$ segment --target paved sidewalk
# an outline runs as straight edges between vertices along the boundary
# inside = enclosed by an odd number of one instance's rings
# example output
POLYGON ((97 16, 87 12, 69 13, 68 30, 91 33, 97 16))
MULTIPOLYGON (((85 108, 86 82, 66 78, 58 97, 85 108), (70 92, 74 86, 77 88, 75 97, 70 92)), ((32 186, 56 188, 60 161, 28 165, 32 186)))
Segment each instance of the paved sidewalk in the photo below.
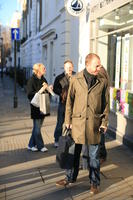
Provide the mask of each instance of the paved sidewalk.
POLYGON ((53 140, 54 142, 53 134, 56 122, 56 105, 52 104, 51 115, 45 119, 42 130, 44 141, 49 150, 47 153, 37 152, 31 152, 27 150, 27 146, 32 128, 32 121, 30 117, 29 103, 23 90, 17 85, 18 107, 14 109, 13 106, 13 98, 14 94, 13 92, 14 84, 12 79, 4 75, 3 81, 0 78, 0 200, 72 200, 133 200, 133 152, 129 151, 129 149, 118 142, 112 139, 107 134, 107 140, 106 144, 108 151, 108 158, 106 163, 101 166, 101 190, 99 194, 92 196, 89 193, 88 172, 84 170, 81 170, 76 183, 72 186, 68 186, 64 188, 58 188, 54 185, 56 181, 64 177, 64 171, 59 168, 56 162, 55 157, 56 150, 53 146, 53 140))

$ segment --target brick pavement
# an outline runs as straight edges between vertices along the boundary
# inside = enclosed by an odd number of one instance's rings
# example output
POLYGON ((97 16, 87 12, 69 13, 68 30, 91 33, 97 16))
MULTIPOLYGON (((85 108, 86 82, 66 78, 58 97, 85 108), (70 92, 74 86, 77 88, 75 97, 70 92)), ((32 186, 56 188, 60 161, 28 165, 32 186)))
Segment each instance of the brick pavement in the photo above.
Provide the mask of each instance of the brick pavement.
POLYGON ((29 115, 29 103, 23 90, 17 86, 18 107, 14 109, 13 106, 13 80, 5 76, 3 80, 0 79, 0 200, 56 200, 85 200, 90 199, 97 200, 101 199, 102 200, 133 200, 133 153, 126 147, 111 138, 107 135, 107 139, 106 146, 108 150, 108 160, 101 168, 101 192, 93 197, 89 194, 88 173, 89 172, 81 170, 75 185, 64 188, 58 188, 54 185, 56 181, 64 177, 64 171, 60 170, 55 160, 55 156, 56 150, 53 146, 53 140, 54 142, 53 134, 56 122, 56 107, 53 103, 51 115, 45 119, 42 131, 44 141, 49 150, 47 153, 37 152, 31 152, 26 149, 32 128, 32 121, 29 115))

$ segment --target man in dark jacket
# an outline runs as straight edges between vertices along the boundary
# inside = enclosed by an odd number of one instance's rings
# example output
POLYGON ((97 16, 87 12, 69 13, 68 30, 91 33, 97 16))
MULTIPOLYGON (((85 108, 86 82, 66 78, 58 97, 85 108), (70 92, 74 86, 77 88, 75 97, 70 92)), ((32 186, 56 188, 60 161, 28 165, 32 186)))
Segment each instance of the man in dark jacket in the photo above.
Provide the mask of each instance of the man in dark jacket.
MULTIPOLYGON (((44 144, 41 133, 41 129, 44 119, 45 115, 42 113, 41 113, 39 108, 34 106, 31 104, 30 103, 31 111, 31 117, 33 120, 33 126, 32 135, 31 135, 28 147, 28 150, 34 151, 38 151, 38 150, 42 152, 46 152, 48 150, 44 145, 44 144)), ((27 96, 31 103, 31 101, 35 94, 43 87, 44 90, 48 87, 47 80, 45 79, 43 75, 46 73, 46 69, 44 65, 40 63, 36 63, 38 64, 34 64, 33 69, 33 74, 31 78, 29 80, 27 86, 27 96)))
POLYGON ((58 95, 59 97, 58 111, 57 116, 57 122, 54 134, 55 141, 54 146, 57 147, 58 147, 58 142, 59 138, 62 134, 62 126, 64 122, 65 112, 65 108, 67 95, 69 84, 70 77, 74 74, 73 69, 73 64, 71 60, 66 60, 64 63, 64 72, 59 75, 55 78, 53 89, 54 93, 58 95))

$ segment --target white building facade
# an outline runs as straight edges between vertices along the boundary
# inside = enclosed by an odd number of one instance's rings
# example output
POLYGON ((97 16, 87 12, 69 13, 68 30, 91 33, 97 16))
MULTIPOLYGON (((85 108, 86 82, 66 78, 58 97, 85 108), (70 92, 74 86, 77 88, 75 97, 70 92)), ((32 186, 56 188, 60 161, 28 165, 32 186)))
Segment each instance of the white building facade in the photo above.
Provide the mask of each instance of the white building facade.
MULTIPOLYGON (((84 60, 86 55, 89 51, 89 23, 88 10, 83 13, 80 17, 75 17, 69 14, 65 7, 66 0, 28 0, 23 3, 26 3, 25 8, 21 22, 21 35, 20 62, 20 66, 23 67, 32 68, 33 64, 38 62, 42 62, 46 66, 47 72, 46 77, 49 83, 52 84, 56 76, 63 71, 63 64, 65 60, 70 59, 74 62, 74 70, 78 71, 84 68, 84 60)), ((85 0, 87 4, 89 0, 85 0)))

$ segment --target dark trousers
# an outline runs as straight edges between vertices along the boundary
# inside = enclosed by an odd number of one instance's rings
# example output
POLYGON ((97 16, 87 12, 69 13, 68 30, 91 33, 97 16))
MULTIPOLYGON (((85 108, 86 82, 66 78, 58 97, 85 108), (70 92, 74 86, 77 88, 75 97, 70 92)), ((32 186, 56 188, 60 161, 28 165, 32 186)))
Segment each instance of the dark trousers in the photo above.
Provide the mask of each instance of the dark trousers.
POLYGON ((54 134, 55 142, 58 142, 59 140, 59 138, 62 134, 62 127, 64 122, 65 114, 65 104, 60 102, 58 106, 57 121, 57 122, 54 134))
POLYGON ((66 170, 66 177, 67 181, 74 182, 76 181, 79 171, 80 156, 81 151, 82 147, 82 145, 80 144, 73 144, 69 149, 69 153, 70 153, 74 155, 74 161, 73 168, 71 169, 66 170))

